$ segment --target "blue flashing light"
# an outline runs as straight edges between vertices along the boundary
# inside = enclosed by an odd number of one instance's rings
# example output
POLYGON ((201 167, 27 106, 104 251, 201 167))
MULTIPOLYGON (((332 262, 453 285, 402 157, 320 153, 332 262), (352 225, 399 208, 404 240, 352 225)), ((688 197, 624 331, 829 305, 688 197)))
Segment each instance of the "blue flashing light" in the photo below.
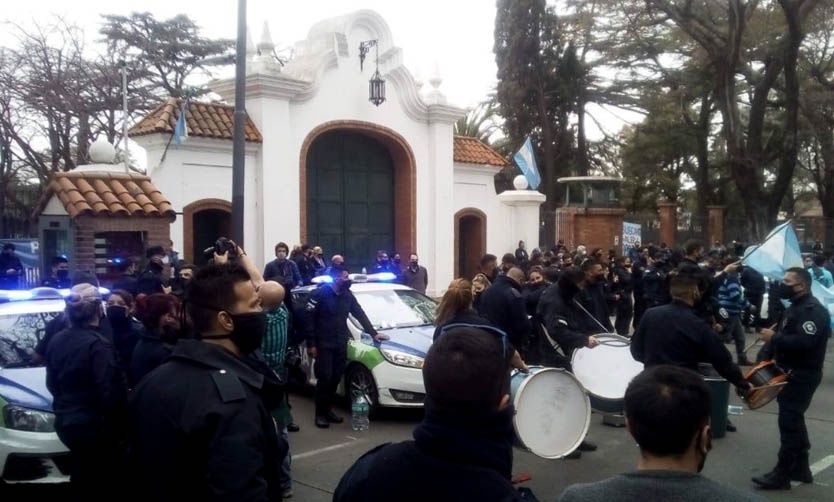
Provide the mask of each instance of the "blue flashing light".
POLYGON ((391 272, 380 272, 380 273, 369 275, 368 278, 369 281, 374 281, 387 282, 396 280, 397 276, 391 272))
POLYGON ((311 280, 312 284, 328 284, 333 283, 333 277, 332 277, 328 275, 321 275, 323 276, 319 276, 315 277, 311 280))

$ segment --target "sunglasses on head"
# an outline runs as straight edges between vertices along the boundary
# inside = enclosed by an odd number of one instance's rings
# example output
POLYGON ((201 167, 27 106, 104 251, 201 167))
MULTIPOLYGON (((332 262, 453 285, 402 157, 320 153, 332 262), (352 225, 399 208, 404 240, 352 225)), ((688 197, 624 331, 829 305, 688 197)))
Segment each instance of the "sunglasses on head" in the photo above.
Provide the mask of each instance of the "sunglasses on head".
POLYGON ((458 328, 471 328, 486 331, 496 336, 500 340, 502 347, 502 355, 505 360, 510 358, 509 349, 508 337, 505 332, 497 328, 490 326, 480 325, 465 323, 452 323, 441 328, 440 336, 444 335, 450 330, 458 328))

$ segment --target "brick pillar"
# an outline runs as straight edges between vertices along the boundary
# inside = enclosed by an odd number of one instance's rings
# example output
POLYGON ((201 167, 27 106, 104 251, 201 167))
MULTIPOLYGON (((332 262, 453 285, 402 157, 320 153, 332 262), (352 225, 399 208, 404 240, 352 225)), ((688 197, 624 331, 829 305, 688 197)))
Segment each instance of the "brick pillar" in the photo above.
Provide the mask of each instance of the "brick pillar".
POLYGON ((674 247, 676 244, 677 220, 677 216, 676 212, 677 208, 677 203, 673 202, 658 202, 658 211, 660 222, 660 242, 665 243, 670 247, 674 247))
POLYGON ((708 208, 708 228, 709 242, 704 244, 708 247, 714 242, 717 241, 723 244, 725 243, 724 226, 724 216, 726 207, 719 205, 711 205, 706 207, 708 208))

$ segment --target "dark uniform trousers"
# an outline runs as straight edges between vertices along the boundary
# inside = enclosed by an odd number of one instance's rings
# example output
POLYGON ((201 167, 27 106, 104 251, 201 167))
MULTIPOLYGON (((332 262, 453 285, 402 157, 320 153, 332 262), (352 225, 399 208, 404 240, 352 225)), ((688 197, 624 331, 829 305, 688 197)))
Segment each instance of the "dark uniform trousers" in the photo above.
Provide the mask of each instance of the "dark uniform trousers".
POLYGON ((804 416, 811 402, 814 393, 821 381, 823 373, 819 370, 809 370, 793 370, 790 375, 789 382, 778 396, 777 400, 779 407, 778 422, 780 433, 781 445, 779 453, 779 465, 785 469, 789 469, 798 461, 807 462, 810 448, 810 443, 804 416))
POLYGON ((112 434, 105 433, 103 426, 91 424, 76 424, 55 427, 58 436, 71 452, 71 489, 75 496, 89 500, 108 500, 118 486, 123 475, 124 461, 124 450, 120 447, 120 442, 114 439, 112 434))
MULTIPOLYGON (((323 416, 330 412, 338 386, 345 372, 347 361, 347 342, 333 347, 317 347, 317 356, 315 360, 314 371, 317 380, 315 396, 315 410, 316 416, 323 416)), ((350 396, 350 389, 346 389, 346 395, 350 396)))

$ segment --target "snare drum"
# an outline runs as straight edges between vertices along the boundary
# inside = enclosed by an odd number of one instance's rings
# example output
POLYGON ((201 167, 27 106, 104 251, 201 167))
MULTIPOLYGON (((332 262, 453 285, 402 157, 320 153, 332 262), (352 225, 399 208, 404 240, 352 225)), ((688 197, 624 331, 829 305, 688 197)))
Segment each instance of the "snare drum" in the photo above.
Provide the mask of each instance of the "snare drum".
POLYGON ((590 403, 584 388, 572 374, 562 369, 546 368, 531 365, 529 374, 513 371, 511 378, 511 396, 515 411, 513 422, 517 440, 522 446, 538 456, 550 459, 561 458, 573 452, 584 439, 588 431, 591 413, 590 403))
POLYGON ((747 371, 744 375, 744 379, 748 382, 753 385, 754 389, 745 397, 745 401, 750 409, 757 409, 767 404, 777 397, 787 383, 788 379, 788 375, 783 371, 771 360, 767 360, 761 362, 747 371))
POLYGON ((625 392, 630 381, 644 369, 643 364, 636 361, 630 353, 630 340, 617 334, 604 333, 595 335, 600 344, 593 348, 584 347, 574 351, 572 358, 572 368, 575 376, 589 392, 592 409, 606 413, 622 413, 624 406, 624 400, 625 392))

